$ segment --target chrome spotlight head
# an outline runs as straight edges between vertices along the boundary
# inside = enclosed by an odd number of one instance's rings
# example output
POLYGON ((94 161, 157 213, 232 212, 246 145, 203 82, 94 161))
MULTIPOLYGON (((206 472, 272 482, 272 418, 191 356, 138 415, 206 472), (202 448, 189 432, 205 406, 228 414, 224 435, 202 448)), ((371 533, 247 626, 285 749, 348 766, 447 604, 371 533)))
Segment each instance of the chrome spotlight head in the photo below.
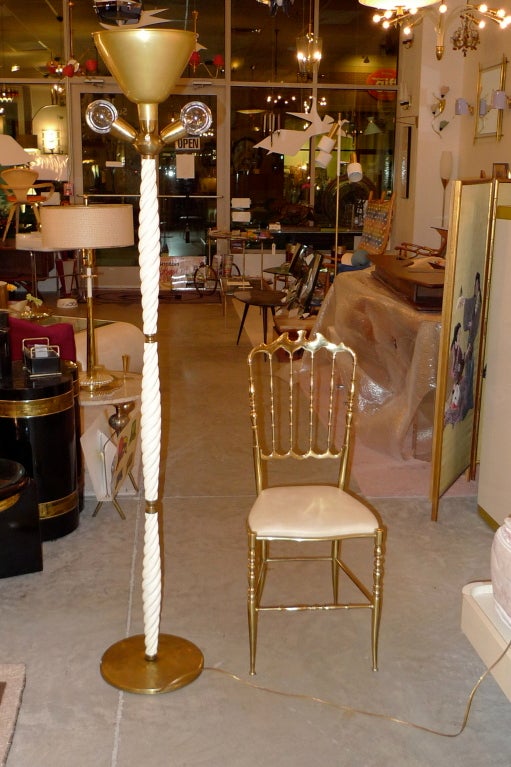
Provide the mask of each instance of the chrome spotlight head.
POLYGON ((111 102, 104 100, 95 100, 89 104, 86 110, 85 117, 86 123, 94 132, 101 133, 108 133, 118 116, 118 113, 115 107, 111 102))
POLYGON ((193 135, 199 135, 208 130, 211 125, 213 120, 211 111, 207 105, 202 102, 197 101, 193 101, 186 104, 182 109, 180 115, 180 119, 188 134, 193 135))
POLYGON ((85 117, 88 127, 96 133, 105 134, 110 132, 120 138, 127 141, 134 142, 137 134, 134 128, 118 116, 117 110, 111 102, 106 100, 97 100, 88 105, 86 110, 85 117))
POLYGON ((94 0, 93 5, 95 11, 101 22, 105 24, 117 25, 134 24, 139 22, 142 12, 142 2, 137 0, 94 0))

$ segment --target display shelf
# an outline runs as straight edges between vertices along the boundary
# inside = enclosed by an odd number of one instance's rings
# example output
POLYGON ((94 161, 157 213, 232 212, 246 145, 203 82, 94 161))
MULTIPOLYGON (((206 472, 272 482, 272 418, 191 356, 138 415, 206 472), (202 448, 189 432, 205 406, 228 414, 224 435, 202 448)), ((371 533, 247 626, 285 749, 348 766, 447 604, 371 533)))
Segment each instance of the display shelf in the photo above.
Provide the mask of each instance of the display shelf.
MULTIPOLYGON (((461 628, 487 667, 491 666, 511 641, 511 628, 505 624, 496 611, 491 581, 469 583, 462 589, 462 605, 461 628)), ((511 702, 511 652, 508 652, 493 670, 492 674, 506 696, 511 702)))

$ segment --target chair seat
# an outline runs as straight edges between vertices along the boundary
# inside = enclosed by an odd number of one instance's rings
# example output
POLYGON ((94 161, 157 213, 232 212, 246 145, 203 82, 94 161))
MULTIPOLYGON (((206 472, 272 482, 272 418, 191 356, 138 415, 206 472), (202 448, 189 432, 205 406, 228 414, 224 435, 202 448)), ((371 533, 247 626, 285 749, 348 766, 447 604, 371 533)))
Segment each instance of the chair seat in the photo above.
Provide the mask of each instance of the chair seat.
POLYGON ((7 198, 8 202, 20 204, 33 204, 38 202, 42 202, 47 201, 48 195, 28 195, 24 197, 17 197, 13 195, 8 195, 7 198))
POLYGON ((272 487, 262 490, 251 509, 248 519, 248 527, 260 538, 327 539, 349 535, 372 535, 379 526, 378 520, 364 503, 349 493, 334 486, 324 485, 296 485, 298 486, 272 487))

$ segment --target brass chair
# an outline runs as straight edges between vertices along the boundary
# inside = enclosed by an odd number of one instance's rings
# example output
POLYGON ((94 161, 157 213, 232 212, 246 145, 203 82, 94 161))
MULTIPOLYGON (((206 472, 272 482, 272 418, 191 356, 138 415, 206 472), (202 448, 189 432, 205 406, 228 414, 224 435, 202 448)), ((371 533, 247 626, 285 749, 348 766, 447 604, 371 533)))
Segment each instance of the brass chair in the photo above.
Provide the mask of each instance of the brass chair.
POLYGON ((2 170, 2 178, 5 183, 0 184, 0 188, 4 190, 7 200, 10 204, 8 216, 2 239, 5 243, 12 220, 16 215, 15 224, 15 230, 18 234, 19 226, 19 210, 22 205, 32 206, 38 229, 40 229, 40 219, 38 206, 48 200, 55 191, 54 185, 50 182, 35 183, 39 174, 29 168, 19 167, 14 167, 2 170))
POLYGON ((305 331, 299 331, 297 340, 291 340, 286 333, 271 343, 256 346, 248 356, 250 408, 253 439, 253 452, 257 497, 248 516, 248 615, 250 654, 250 674, 254 674, 259 613, 265 611, 325 610, 353 608, 368 608, 371 614, 371 650, 373 670, 377 670, 378 641, 383 589, 383 562, 386 531, 377 515, 367 502, 349 491, 349 469, 355 402, 356 357, 354 352, 343 344, 333 344, 319 334, 307 341, 305 331), (321 604, 267 604, 262 601, 268 566, 285 562, 325 561, 330 563, 333 598, 321 604), (354 553, 357 560, 362 556, 360 569, 341 555, 341 542, 355 539, 366 539, 372 552, 357 549, 354 553), (356 599, 339 600, 339 573, 343 580, 355 587, 356 599), (275 555, 270 554, 270 545, 279 547, 275 555), (296 547, 308 547, 308 552, 295 551, 296 547), (291 482, 284 473, 299 477, 291 482), (316 550, 324 544, 329 544, 323 552, 316 550), (303 484, 310 480, 309 467, 314 484, 303 484), (372 577, 372 586, 365 584, 372 577))

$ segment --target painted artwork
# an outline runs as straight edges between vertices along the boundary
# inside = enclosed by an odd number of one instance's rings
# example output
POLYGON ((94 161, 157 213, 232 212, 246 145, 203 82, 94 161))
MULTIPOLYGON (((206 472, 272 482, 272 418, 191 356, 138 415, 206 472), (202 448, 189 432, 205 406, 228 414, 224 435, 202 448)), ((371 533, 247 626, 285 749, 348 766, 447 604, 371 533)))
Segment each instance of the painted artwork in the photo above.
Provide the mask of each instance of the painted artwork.
POLYGON ((451 387, 448 394, 444 415, 444 425, 451 424, 452 426, 465 419, 474 406, 474 358, 477 354, 479 346, 478 338, 482 305, 481 275, 478 270, 475 275, 472 295, 467 295, 462 286, 453 315, 459 320, 455 323, 449 354, 449 370, 451 387))
POLYGON ((475 471, 478 419, 482 376, 481 366, 484 306, 491 218, 493 181, 489 180, 456 181, 453 188, 453 203, 450 217, 442 314, 442 326, 439 351, 434 422, 431 495, 433 520, 437 518, 439 498, 468 468, 471 476, 475 471))

